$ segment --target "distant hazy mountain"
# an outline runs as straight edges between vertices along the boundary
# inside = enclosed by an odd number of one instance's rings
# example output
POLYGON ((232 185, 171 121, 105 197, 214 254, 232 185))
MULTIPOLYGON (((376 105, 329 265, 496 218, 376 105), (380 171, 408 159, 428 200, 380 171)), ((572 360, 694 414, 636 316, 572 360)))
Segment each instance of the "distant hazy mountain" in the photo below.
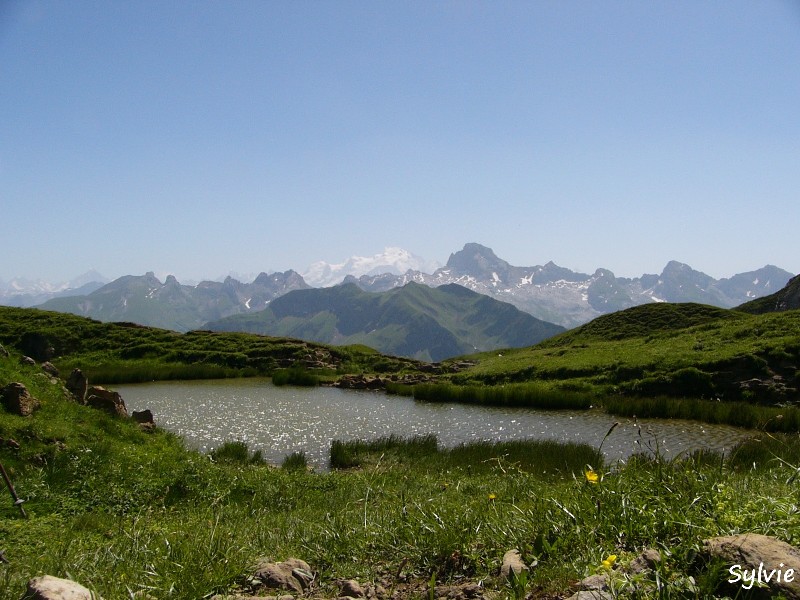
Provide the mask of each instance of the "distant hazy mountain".
POLYGON ((231 317, 207 324, 204 328, 220 331, 240 331, 295 338, 334 344, 365 344, 387 354, 436 361, 463 354, 500 348, 529 346, 563 331, 559 326, 539 320, 507 303, 500 302, 457 285, 446 285, 436 288, 411 283, 384 293, 368 293, 353 284, 344 284, 328 288, 293 291, 275 300, 262 312, 231 317))
POLYGON ((773 294, 743 304, 736 309, 756 314, 760 314, 764 313, 800 309, 800 274, 790 280, 784 288, 773 294))
POLYGON ((181 285, 171 274, 163 284, 151 271, 143 276, 124 276, 86 295, 52 299, 41 305, 43 309, 66 312, 103 321, 127 321, 179 331, 186 331, 198 328, 208 321, 236 314, 262 310, 272 299, 289 291, 308 287, 300 275, 291 270, 283 273, 261 274, 251 283, 245 284, 229 277, 222 282, 204 281, 195 286, 181 285))
POLYGON ((600 315, 650 302, 696 302, 726 308, 734 307, 750 299, 761 297, 781 289, 793 274, 769 265, 758 270, 737 275, 729 279, 717 280, 684 264, 670 261, 660 275, 644 275, 638 278, 618 278, 608 269, 598 269, 591 275, 574 272, 550 262, 542 266, 522 267, 513 266, 496 256, 491 249, 476 243, 468 243, 462 250, 451 255, 446 265, 431 274, 411 270, 399 276, 388 274, 347 279, 367 291, 383 291, 404 285, 410 281, 433 286, 455 283, 514 305, 538 318, 570 328, 589 321, 600 315))
POLYGON ((0 305, 23 307, 31 307, 42 303, 52 298, 88 294, 106 284, 109 280, 96 271, 92 270, 69 281, 55 284, 41 280, 30 280, 23 278, 16 278, 7 283, 0 280, 0 305))
POLYGON ((394 247, 386 247, 383 252, 370 257, 363 257, 353 256, 343 263, 331 264, 324 261, 316 262, 309 266, 303 274, 303 277, 308 284, 315 287, 328 287, 340 283, 348 276, 354 277, 379 275, 385 273, 400 275, 409 270, 427 271, 437 268, 440 264, 426 260, 400 248, 394 247))

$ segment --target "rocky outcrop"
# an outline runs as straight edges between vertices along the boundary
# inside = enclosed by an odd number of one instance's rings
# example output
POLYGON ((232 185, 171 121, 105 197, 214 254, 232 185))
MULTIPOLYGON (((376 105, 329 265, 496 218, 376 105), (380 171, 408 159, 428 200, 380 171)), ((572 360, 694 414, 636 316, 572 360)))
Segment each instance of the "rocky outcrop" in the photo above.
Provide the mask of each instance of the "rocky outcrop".
POLYGON ((344 375, 332 385, 344 389, 351 389, 372 390, 385 389, 389 379, 377 376, 366 376, 362 374, 355 375, 344 375))
POLYGON ((5 408, 10 413, 25 417, 30 415, 41 406, 39 400, 31 396, 24 384, 16 382, 13 382, 6 385, 0 392, 0 397, 5 408))
POLYGON ((90 386, 86 393, 86 402, 88 406, 102 410, 113 416, 118 416, 127 417, 128 413, 124 401, 118 393, 99 386, 90 386))
POLYGON ((29 580, 26 592, 21 600, 101 600, 99 596, 95 594, 85 587, 71 580, 46 575, 29 580))
POLYGON ((369 390, 381 390, 386 388, 388 383, 395 383, 405 385, 412 385, 431 382, 434 379, 430 376, 421 374, 407 374, 402 376, 394 375, 388 377, 384 376, 370 376, 362 374, 356 374, 352 375, 342 375, 332 386, 344 389, 369 390))
POLYGON ((800 550, 789 544, 773 537, 752 533, 718 537, 705 540, 700 555, 706 564, 723 562, 724 568, 722 585, 732 597, 747 592, 749 598, 772 598, 779 595, 790 600, 800 600, 800 550))
POLYGON ((88 388, 88 379, 79 368, 74 368, 65 384, 67 389, 78 402, 82 404, 86 402, 86 396, 88 388))

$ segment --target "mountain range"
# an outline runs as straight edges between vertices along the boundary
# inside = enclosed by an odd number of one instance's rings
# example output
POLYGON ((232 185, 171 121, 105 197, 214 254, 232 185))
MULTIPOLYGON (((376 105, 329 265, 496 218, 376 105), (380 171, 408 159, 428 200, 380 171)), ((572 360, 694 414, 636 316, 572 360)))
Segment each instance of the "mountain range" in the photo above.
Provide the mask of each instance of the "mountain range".
MULTIPOLYGON (((775 293, 787 283, 793 274, 770 265, 726 279, 717 280, 682 263, 670 261, 660 274, 646 274, 636 278, 617 277, 608 269, 599 268, 591 275, 572 271, 549 262, 544 265, 525 267, 514 266, 496 256, 491 249, 476 243, 469 243, 450 256, 446 265, 428 273, 409 266, 424 264, 423 260, 401 249, 390 248, 372 257, 355 257, 338 265, 315 263, 307 272, 314 282, 333 281, 341 275, 344 283, 353 283, 366 292, 385 292, 413 282, 433 287, 454 284, 511 304, 539 319, 569 328, 585 323, 599 315, 650 302, 695 302, 728 308, 775 293)), ((104 321, 129 321, 181 331, 203 327, 208 322, 239 314, 253 313, 264 309, 274 299, 293 290, 309 288, 308 282, 294 270, 281 273, 262 273, 251 283, 242 283, 230 276, 223 281, 205 281, 195 285, 183 285, 170 275, 163 284, 152 272, 142 276, 125 276, 104 285, 99 281, 84 283, 85 289, 65 287, 56 293, 65 295, 37 305, 42 308, 87 316, 104 321)), ((21 295, 22 286, 16 285, 16 301, 8 302, 0 295, 0 303, 31 307, 31 302, 20 302, 19 297, 34 298, 34 294, 21 295)), ((41 289, 40 295, 54 294, 41 289)))
POLYGON ((242 283, 230 277, 221 282, 205 281, 193 286, 180 284, 175 277, 170 274, 163 283, 151 271, 142 276, 125 276, 99 288, 88 295, 54 298, 40 305, 43 309, 91 317, 101 321, 126 321, 183 332, 203 327, 205 323, 235 314, 263 310, 273 299, 290 291, 309 287, 298 273, 290 270, 283 273, 259 274, 252 283, 242 283))
POLYGON ((512 304, 537 318, 571 328, 589 321, 600 315, 651 302, 693 302, 728 308, 779 291, 793 275, 782 269, 769 265, 755 271, 738 274, 730 278, 717 280, 684 264, 674 261, 669 262, 660 274, 646 274, 636 278, 617 278, 610 270, 599 268, 591 275, 575 272, 550 262, 544 265, 518 268, 497 257, 491 249, 476 243, 467 243, 463 249, 450 255, 446 265, 429 274, 411 270, 402 275, 384 274, 345 278, 367 291, 381 291, 404 285, 410 281, 432 286, 456 283, 472 290, 512 304))
POLYGON ((435 288, 412 282, 385 292, 365 292, 351 282, 331 287, 292 291, 272 301, 266 309, 252 314, 238 315, 207 324, 206 328, 213 331, 235 331, 287 337, 338 345, 365 344, 385 354, 409 357, 429 361, 438 361, 455 356, 500 348, 529 346, 564 331, 562 327, 539 320, 511 305, 474 292, 455 284, 447 284, 435 288))

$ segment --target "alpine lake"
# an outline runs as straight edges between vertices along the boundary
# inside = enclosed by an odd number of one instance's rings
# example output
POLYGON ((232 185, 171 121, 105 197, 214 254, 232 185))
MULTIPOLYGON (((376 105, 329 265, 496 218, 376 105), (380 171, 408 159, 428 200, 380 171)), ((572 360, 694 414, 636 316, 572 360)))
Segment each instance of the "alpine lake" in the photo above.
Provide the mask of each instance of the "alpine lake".
POLYGON ((160 382, 114 386, 125 401, 128 411, 151 409, 158 426, 181 436, 190 448, 208 452, 228 441, 244 441, 252 451, 259 450, 267 461, 277 465, 294 452, 304 452, 309 465, 316 470, 327 470, 331 441, 368 440, 391 435, 407 437, 434 434, 441 446, 450 447, 473 441, 498 441, 528 439, 551 439, 584 443, 601 448, 608 461, 620 460, 638 452, 658 452, 666 458, 707 448, 725 453, 753 433, 728 426, 677 420, 619 419, 596 409, 552 411, 421 402, 410 398, 375 392, 344 390, 328 387, 274 386, 269 379, 229 379, 223 380, 160 382), (606 437, 615 422, 620 424, 606 437))

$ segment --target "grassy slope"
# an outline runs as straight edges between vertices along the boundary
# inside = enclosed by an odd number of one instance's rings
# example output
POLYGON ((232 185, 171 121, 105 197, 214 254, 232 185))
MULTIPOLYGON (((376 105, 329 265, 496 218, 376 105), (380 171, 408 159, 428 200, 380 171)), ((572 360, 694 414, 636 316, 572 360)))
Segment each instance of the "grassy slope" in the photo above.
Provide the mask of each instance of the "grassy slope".
POLYGON ((48 347, 52 348, 53 360, 64 372, 80 366, 92 380, 114 382, 178 378, 195 378, 269 374, 279 367, 319 356, 343 372, 414 369, 414 361, 379 356, 375 351, 363 346, 333 347, 296 340, 237 333, 215 333, 198 331, 182 334, 166 330, 123 323, 104 323, 71 315, 31 309, 0 307, 0 343, 12 348, 17 348, 39 360, 47 358, 38 354, 48 347))
POLYGON ((773 294, 745 303, 737 308, 748 313, 761 314, 769 312, 791 310, 800 308, 800 276, 794 276, 783 289, 773 294))
MULTIPOLYGON (((780 373, 790 385, 798 385, 798 366, 800 362, 800 311, 754 315, 693 304, 655 304, 637 307, 598 318, 586 325, 531 347, 474 355, 477 365, 454 377, 455 382, 499 383, 520 381, 545 380, 561 386, 578 387, 602 394, 624 391, 635 392, 635 384, 663 377, 668 382, 675 378, 676 396, 679 386, 676 374, 692 367, 708 375, 713 385, 711 392, 730 399, 737 399, 738 381, 780 373)), ((682 395, 692 395, 690 390, 683 391, 682 395)))

